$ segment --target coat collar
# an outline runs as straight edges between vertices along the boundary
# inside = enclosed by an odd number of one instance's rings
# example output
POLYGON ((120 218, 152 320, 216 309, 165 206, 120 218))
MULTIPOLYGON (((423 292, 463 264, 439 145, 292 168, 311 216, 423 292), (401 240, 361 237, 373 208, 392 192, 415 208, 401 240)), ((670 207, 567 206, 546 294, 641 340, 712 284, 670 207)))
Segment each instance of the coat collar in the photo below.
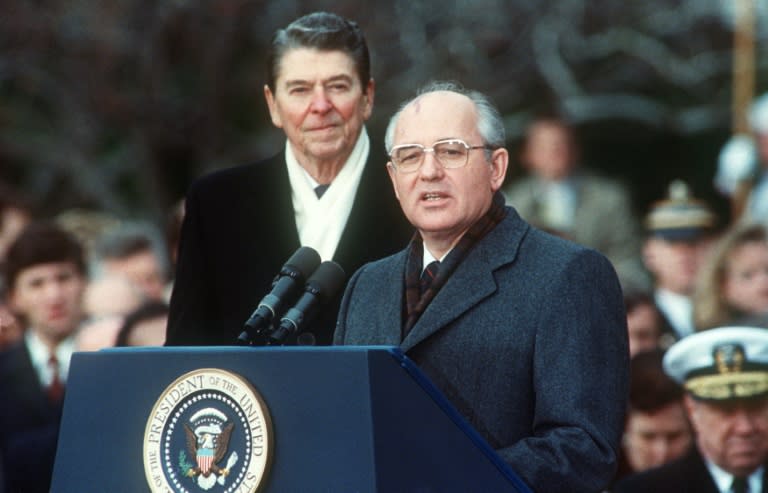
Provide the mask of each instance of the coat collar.
MULTIPOLYGON (((521 243, 530 226, 524 222, 513 208, 507 206, 508 216, 470 251, 440 290, 400 345, 403 351, 407 351, 456 319, 495 292, 498 288, 494 274, 495 270, 514 261, 516 257, 521 243)), ((399 300, 403 298, 402 276, 398 284, 400 292, 399 300)), ((403 252, 400 259, 405 263, 406 256, 403 252)), ((394 324, 398 327, 402 324, 394 324)))

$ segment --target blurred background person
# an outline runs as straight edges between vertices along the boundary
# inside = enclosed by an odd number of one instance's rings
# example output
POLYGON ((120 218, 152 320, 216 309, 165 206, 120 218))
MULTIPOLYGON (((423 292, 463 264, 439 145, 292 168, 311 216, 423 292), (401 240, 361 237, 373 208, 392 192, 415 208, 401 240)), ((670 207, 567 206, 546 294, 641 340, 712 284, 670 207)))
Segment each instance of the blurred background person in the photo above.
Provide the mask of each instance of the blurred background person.
POLYGON ((503 189, 507 202, 514 206, 521 216, 536 226, 579 243, 596 249, 607 256, 613 263, 623 283, 643 288, 650 288, 650 280, 642 265, 640 253, 641 240, 639 223, 632 210, 629 194, 619 182, 600 176, 579 165, 580 155, 574 131, 565 121, 555 118, 539 118, 531 123, 527 129, 521 157, 522 163, 528 172, 527 176, 510 184, 503 189))
POLYGON ((183 221, 185 213, 185 201, 182 199, 175 203, 166 217, 165 226, 165 242, 167 250, 167 256, 169 265, 168 270, 168 280, 165 290, 165 298, 168 302, 172 293, 174 277, 178 258, 178 252, 183 221))
POLYGON ((31 223, 17 238, 8 249, 4 271, 8 285, 8 302, 25 327, 24 338, 0 353, 0 394, 4 402, 0 406, 0 447, 8 491, 33 493, 49 491, 54 461, 65 386, 68 374, 70 358, 75 348, 74 336, 82 320, 82 296, 86 283, 86 263, 83 249, 74 236, 51 223, 31 223))
POLYGON ((128 314, 124 319, 116 338, 116 346, 120 347, 129 346, 161 346, 165 343, 166 328, 169 310, 167 303, 160 301, 150 300, 128 314))
POLYGON ((753 176, 747 198, 745 219, 768 223, 768 92, 756 100, 750 111, 749 119, 755 141, 757 158, 757 168, 753 176))
POLYGON ((715 236, 716 216, 705 202, 693 198, 687 185, 678 179, 670 184, 668 198, 654 203, 645 219, 646 237, 643 247, 643 259, 654 280, 654 300, 663 317, 662 330, 676 341, 694 332, 693 307, 692 299, 696 278, 705 256, 715 236))
POLYGON ((654 301, 651 292, 624 290, 624 299, 627 321, 630 357, 640 352, 669 347, 673 341, 663 337, 662 326, 662 317, 654 301))
POLYGON ((736 325, 747 322, 752 325, 762 319, 762 325, 768 327, 768 232, 763 224, 755 224, 737 223, 714 245, 711 253, 703 264, 694 295, 694 321, 697 329, 701 330, 723 325, 736 325))
POLYGON ((93 256, 93 252, 96 244, 103 235, 108 231, 118 227, 122 224, 122 219, 118 216, 104 211, 87 208, 73 207, 65 209, 54 216, 54 222, 76 237, 84 249, 86 255, 86 259, 90 261, 93 256))
POLYGON ((716 187, 724 194, 731 197, 733 220, 758 221, 768 225, 768 92, 754 100, 749 110, 747 118, 750 134, 739 133, 731 137, 722 148, 718 157, 718 167, 714 182, 716 187))
POLYGON ((114 346, 119 332, 127 315, 137 309, 144 303, 145 297, 142 291, 132 282, 124 276, 116 274, 108 274, 99 278, 90 280, 85 290, 83 302, 83 308, 86 319, 79 330, 76 339, 77 351, 92 351, 114 346))
POLYGON ((624 431, 622 439, 622 454, 617 479, 630 474, 639 472, 659 466, 684 455, 692 445, 693 435, 684 407, 683 400, 684 390, 680 385, 664 373, 662 361, 664 352, 658 348, 639 352, 633 356, 630 362, 630 391, 624 431))
POLYGON ((85 315, 91 319, 96 319, 108 317, 115 315, 126 315, 140 306, 146 298, 145 293, 133 282, 125 276, 120 274, 108 274, 88 281, 83 297, 83 307, 85 315))
POLYGON ((685 388, 684 400, 685 410, 694 431, 694 445, 681 457, 658 467, 624 477, 614 486, 613 493, 757 493, 766 491, 766 468, 768 461, 768 330, 752 327, 719 327, 690 335, 674 344, 664 356, 663 364, 666 374, 685 388))
POLYGON ((7 299, 7 295, 4 288, 0 286, 0 351, 14 344, 22 338, 23 334, 23 329, 17 317, 8 304, 7 299))
POLYGON ((112 274, 124 276, 138 287, 146 299, 157 300, 165 300, 169 267, 167 253, 167 248, 159 231, 153 226, 148 223, 130 222, 123 222, 119 225, 107 230, 96 240, 93 250, 93 264, 92 269, 95 276, 112 274))

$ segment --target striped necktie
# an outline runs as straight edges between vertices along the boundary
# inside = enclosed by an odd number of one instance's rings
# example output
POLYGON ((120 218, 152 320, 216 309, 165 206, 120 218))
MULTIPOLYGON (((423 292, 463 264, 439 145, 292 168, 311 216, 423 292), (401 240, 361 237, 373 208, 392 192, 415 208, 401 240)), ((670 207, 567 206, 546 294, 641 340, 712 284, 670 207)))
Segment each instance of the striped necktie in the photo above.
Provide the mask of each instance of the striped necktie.
POLYGON ((440 263, 439 261, 435 260, 428 264, 421 274, 419 288, 420 286, 420 294, 423 296, 434 280, 438 272, 440 263))

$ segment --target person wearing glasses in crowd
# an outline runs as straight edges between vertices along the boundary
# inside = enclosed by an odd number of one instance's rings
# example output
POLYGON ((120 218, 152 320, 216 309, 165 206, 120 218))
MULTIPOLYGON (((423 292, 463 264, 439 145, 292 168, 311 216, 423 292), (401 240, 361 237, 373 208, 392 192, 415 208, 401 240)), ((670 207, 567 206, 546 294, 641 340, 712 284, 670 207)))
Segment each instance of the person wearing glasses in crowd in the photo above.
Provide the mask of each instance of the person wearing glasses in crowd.
POLYGON ((500 191, 508 166, 503 123, 497 110, 484 95, 453 83, 437 82, 427 85, 391 118, 385 140, 389 154, 388 173, 403 212, 418 232, 403 251, 363 266, 351 277, 345 292, 333 341, 339 345, 398 345, 427 375, 483 437, 534 491, 561 492, 599 491, 610 483, 616 467, 628 386, 628 348, 626 322, 620 285, 613 267, 602 254, 531 227, 505 201, 500 191))
MULTIPOLYGON (((167 331, 166 345, 233 345, 259 300, 270 291, 273 279, 290 256, 302 245, 315 248, 323 260, 334 260, 349 274, 365 262, 391 254, 406 244, 413 231, 399 213, 392 191, 380 186, 385 179, 385 163, 373 154, 365 123, 371 115, 374 101, 374 88, 366 39, 357 24, 333 13, 317 12, 299 18, 274 35, 267 57, 267 82, 264 93, 273 125, 285 131, 285 150, 264 161, 215 172, 198 180, 187 194, 167 331)), ((296 338, 302 341, 330 344, 341 294, 322 311, 309 332, 296 338)))

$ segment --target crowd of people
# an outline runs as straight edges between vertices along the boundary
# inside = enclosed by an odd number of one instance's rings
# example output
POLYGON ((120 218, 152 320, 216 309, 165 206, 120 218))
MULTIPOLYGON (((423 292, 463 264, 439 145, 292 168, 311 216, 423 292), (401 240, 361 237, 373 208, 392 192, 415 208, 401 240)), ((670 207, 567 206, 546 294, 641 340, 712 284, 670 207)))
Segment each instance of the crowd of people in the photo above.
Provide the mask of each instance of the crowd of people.
POLYGON ((49 492, 71 355, 77 351, 92 351, 115 346, 160 346, 164 344, 171 273, 165 238, 152 226, 93 212, 71 210, 51 218, 38 218, 28 203, 8 201, 2 205, 13 209, 16 218, 23 218, 23 225, 15 220, 1 234, 8 242, 0 261, 2 267, 0 315, 0 393, 4 402, 0 407, 0 492, 49 492))
MULTIPOLYGON (((384 136, 369 136, 365 124, 373 110, 375 89, 365 37, 355 22, 321 11, 298 19, 273 36, 264 91, 272 122, 285 133, 285 148, 271 158, 202 176, 170 215, 167 230, 96 211, 65 211, 53 218, 41 218, 12 188, 0 187, 0 397, 14 405, 0 405, 0 493, 49 491, 59 422, 71 354, 117 346, 234 344, 255 303, 254 292, 266 293, 285 260, 300 246, 315 247, 323 260, 335 260, 350 278, 344 291, 333 296, 319 317, 293 337, 293 343, 396 345, 420 366, 458 410, 534 492, 677 491, 735 493, 764 491, 768 444, 768 216, 761 208, 768 198, 768 99, 757 101, 751 116, 750 172, 730 179, 735 214, 719 218, 681 177, 638 218, 625 185, 596 173, 581 161, 575 129, 564 118, 548 116, 530 121, 519 163, 527 171, 521 179, 507 180, 507 167, 519 165, 509 154, 500 113, 485 95, 450 82, 427 83, 393 115, 384 136), (385 147, 390 160, 376 159, 375 147, 385 147)), ((724 152, 722 175, 735 158, 724 152)))
MULTIPOLYGON (((680 178, 669 184, 668 195, 651 204, 644 217, 636 217, 626 203, 628 194, 621 184, 595 175, 582 166, 573 133, 565 121, 548 117, 531 123, 520 159, 529 173, 504 188, 509 203, 538 228, 601 251, 612 261, 622 282, 630 357, 629 393, 617 473, 606 490, 619 492, 650 491, 730 492, 763 491, 768 485, 763 478, 768 457, 768 388, 765 383, 752 386, 741 394, 722 391, 722 395, 704 395, 689 384, 692 376, 709 371, 721 362, 702 362, 723 348, 751 353, 750 369, 765 379, 766 359, 761 353, 768 329, 768 215, 760 208, 768 198, 764 185, 768 171, 768 94, 757 100, 749 116, 753 134, 740 136, 724 147, 715 181, 723 192, 733 196, 731 217, 717 217, 712 206, 696 198, 688 184, 680 178), (685 354, 675 354, 686 370, 674 369, 668 351, 683 349, 685 354), (736 330, 747 326, 753 333, 736 330)), ((730 372, 747 373, 741 362, 712 373, 723 377, 730 372)), ((736 376, 737 385, 727 380, 723 387, 741 385, 736 376)), ((746 358, 744 353, 737 352, 737 358, 746 358)))

